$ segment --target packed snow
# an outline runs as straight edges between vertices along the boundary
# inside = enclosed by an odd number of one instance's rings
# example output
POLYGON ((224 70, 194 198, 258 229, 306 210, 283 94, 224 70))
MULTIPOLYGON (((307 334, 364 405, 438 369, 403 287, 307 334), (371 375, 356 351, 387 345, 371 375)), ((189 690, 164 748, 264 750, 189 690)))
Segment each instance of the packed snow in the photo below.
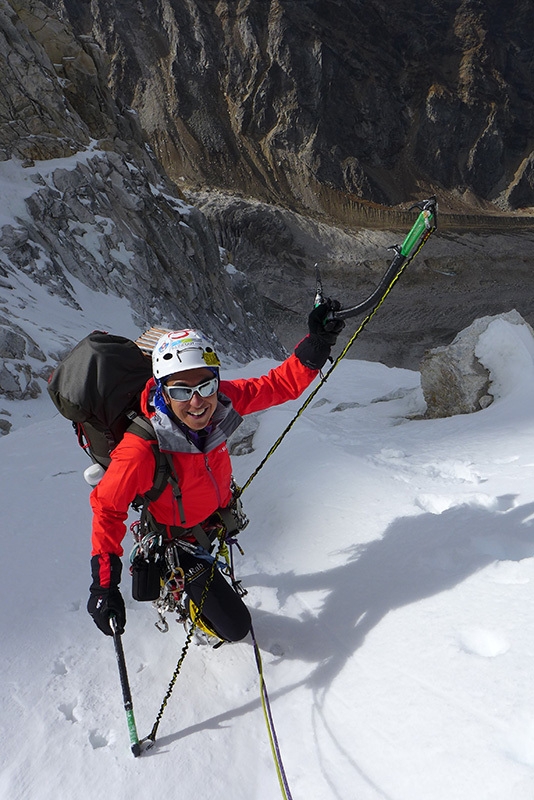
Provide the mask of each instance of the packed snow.
MULTIPOLYGON (((495 320, 479 340, 477 355, 491 371, 495 403, 477 414, 425 421, 419 373, 356 360, 343 360, 242 497, 250 523, 240 538, 245 555, 236 554, 237 574, 246 586, 281 752, 293 800, 531 800, 534 795, 534 535, 534 342, 528 328, 495 320)), ((77 445, 72 429, 44 395, 36 401, 0 404, 11 412, 12 432, 0 439, 3 540, 1 595, 1 701, 0 796, 6 800, 130 800, 167 797, 245 800, 271 800, 281 795, 260 701, 258 676, 251 641, 220 647, 192 644, 161 720, 156 747, 132 757, 113 643, 99 632, 85 610, 90 579, 89 488, 81 476, 89 461, 77 445)), ((183 627, 171 620, 168 634, 158 632, 153 606, 132 601, 127 573, 122 582, 129 616, 123 640, 139 736, 151 731, 185 640, 183 627)), ((234 458, 235 477, 242 485, 300 406, 300 400, 259 414, 253 452, 234 458)), ((87 312, 88 292, 80 337, 91 324, 131 336, 133 326, 121 304, 87 312)), ((54 331, 41 329, 39 344, 50 352, 73 335, 72 312, 65 308, 65 327, 56 315, 54 331)), ((225 377, 262 374, 275 362, 260 360, 246 367, 227 369, 225 377)))

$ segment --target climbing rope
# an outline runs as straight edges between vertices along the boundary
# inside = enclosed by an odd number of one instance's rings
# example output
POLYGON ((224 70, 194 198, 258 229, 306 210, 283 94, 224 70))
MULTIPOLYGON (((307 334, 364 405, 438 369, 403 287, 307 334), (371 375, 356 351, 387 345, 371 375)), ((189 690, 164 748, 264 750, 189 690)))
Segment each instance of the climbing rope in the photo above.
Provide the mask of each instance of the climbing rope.
MULTIPOLYGON (((280 787, 284 800, 293 800, 284 767, 271 709, 269 697, 265 681, 260 650, 251 620, 250 631, 256 664, 259 676, 260 696, 274 763, 280 787)), ((229 547, 229 557, 228 562, 229 574, 233 588, 238 594, 243 595, 247 591, 242 589, 241 582, 235 578, 233 544, 240 550, 241 555, 245 554, 236 539, 232 538, 227 540, 229 547)))
POLYGON ((260 650, 255 635, 253 627, 251 622, 250 632, 253 644, 255 658, 259 676, 261 701, 270 742, 271 750, 280 787, 284 800, 292 800, 292 797, 282 760, 281 753, 275 728, 268 694, 263 672, 263 667, 260 650))
MULTIPOLYGON (((238 491, 238 497, 247 489, 268 460, 281 444, 283 440, 326 382, 334 370, 346 355, 363 329, 374 316, 406 268, 417 255, 435 229, 434 225, 426 228, 418 245, 398 269, 390 280, 374 307, 360 324, 339 355, 296 413, 292 419, 247 480, 238 491)), ((261 700, 273 758, 282 795, 285 800, 293 800, 284 768, 264 677, 261 655, 252 624, 250 629, 259 677, 261 700)), ((232 579, 234 582, 233 569, 232 563, 232 579)))

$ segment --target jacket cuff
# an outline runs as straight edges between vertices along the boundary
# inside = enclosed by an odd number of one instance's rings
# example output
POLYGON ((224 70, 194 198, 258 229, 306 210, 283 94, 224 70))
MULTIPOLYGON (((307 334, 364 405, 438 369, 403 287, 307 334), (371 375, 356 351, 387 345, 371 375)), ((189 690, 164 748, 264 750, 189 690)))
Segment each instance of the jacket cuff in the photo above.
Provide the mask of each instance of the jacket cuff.
POLYGON ((90 589, 97 591, 101 589, 117 588, 120 583, 122 568, 122 563, 120 558, 115 554, 102 553, 91 558, 91 565, 92 583, 90 589))

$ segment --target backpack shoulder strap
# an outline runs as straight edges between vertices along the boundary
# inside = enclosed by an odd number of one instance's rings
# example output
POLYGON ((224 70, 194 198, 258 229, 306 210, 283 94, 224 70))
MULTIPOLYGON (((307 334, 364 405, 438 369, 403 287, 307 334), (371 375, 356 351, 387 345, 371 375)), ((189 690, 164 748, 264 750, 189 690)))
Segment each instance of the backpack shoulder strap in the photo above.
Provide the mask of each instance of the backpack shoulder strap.
MULTIPOLYGON (((171 477, 171 473, 167 459, 158 446, 155 432, 152 424, 149 419, 133 412, 127 416, 132 420, 126 431, 148 441, 155 440, 151 445, 155 460, 155 468, 153 484, 152 488, 144 494, 142 500, 146 500, 150 503, 157 499, 161 494, 165 488, 171 477)), ((140 505, 137 498, 133 505, 140 505)))
MULTIPOLYGON (((177 477, 175 473, 172 458, 169 453, 162 453, 158 446, 154 429, 152 424, 148 418, 132 412, 129 416, 132 421, 127 431, 148 441, 153 440, 152 448, 156 464, 153 485, 151 489, 145 493, 137 505, 146 511, 148 504, 158 499, 169 482, 179 508, 180 521, 185 521, 185 515, 183 507, 182 496, 177 477)), ((135 507, 137 499, 133 502, 135 507)))
POLYGON ((146 417, 134 411, 127 414, 130 421, 127 431, 136 435, 145 440, 156 440, 156 435, 151 421, 146 417))

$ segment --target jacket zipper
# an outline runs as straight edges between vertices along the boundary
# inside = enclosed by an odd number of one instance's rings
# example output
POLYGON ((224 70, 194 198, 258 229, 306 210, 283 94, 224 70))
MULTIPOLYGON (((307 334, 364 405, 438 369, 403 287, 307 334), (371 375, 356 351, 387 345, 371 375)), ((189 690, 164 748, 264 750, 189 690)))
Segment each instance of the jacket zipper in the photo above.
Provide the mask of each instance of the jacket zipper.
POLYGON ((217 501, 217 506, 220 507, 222 505, 220 492, 219 487, 214 477, 209 463, 207 454, 204 454, 205 467, 212 482, 213 486, 215 490, 217 501))

